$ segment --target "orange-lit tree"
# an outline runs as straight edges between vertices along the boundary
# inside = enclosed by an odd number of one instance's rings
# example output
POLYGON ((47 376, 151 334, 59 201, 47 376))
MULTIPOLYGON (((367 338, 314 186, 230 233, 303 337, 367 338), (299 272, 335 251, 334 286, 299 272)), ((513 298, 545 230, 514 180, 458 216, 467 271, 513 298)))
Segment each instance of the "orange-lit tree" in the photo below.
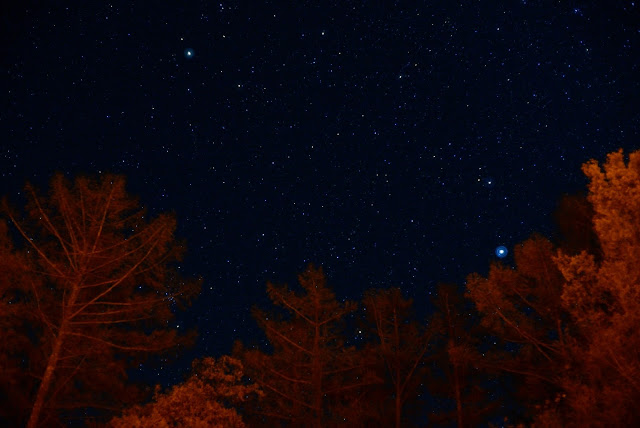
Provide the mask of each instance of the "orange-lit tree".
POLYGON ((243 377, 242 362, 226 355, 216 360, 210 357, 194 361, 190 377, 182 384, 177 385, 162 393, 157 390, 152 402, 143 406, 137 405, 125 411, 122 416, 112 419, 106 427, 113 428, 126 428, 135 427, 142 428, 175 427, 206 428, 212 427, 239 428, 245 427, 244 422, 233 406, 245 401, 249 395, 262 395, 256 384, 248 384, 243 377))
POLYGON ((180 260, 183 248, 174 238, 175 221, 173 215, 162 215, 150 220, 136 200, 127 194, 123 176, 102 175, 98 180, 82 177, 71 183, 58 174, 52 179, 48 196, 40 196, 30 185, 26 187, 27 202, 24 215, 11 209, 4 200, 4 210, 17 232, 25 241, 19 257, 25 259, 23 300, 35 319, 31 328, 37 337, 38 356, 31 356, 29 369, 37 380, 27 426, 33 428, 43 425, 51 425, 61 412, 79 408, 118 410, 127 402, 138 398, 136 391, 127 384, 126 368, 152 353, 163 351, 177 346, 184 341, 168 323, 172 316, 171 306, 185 303, 198 292, 198 281, 185 281, 177 275, 172 263, 180 260))
POLYGON ((421 383, 425 381, 426 373, 425 358, 435 332, 434 329, 427 329, 412 318, 412 300, 403 298, 400 288, 372 290, 365 293, 363 304, 368 322, 371 328, 374 339, 364 350, 364 354, 376 359, 386 383, 389 387, 385 389, 386 394, 374 405, 383 412, 380 419, 389 420, 385 426, 408 426, 409 422, 404 410, 407 401, 415 402, 420 391, 421 383), (387 419, 385 413, 390 415, 387 419))
POLYGON ((565 281, 553 260, 555 250, 551 242, 541 236, 535 235, 514 248, 515 269, 499 263, 493 263, 486 278, 474 273, 467 277, 468 294, 481 315, 481 326, 485 328, 488 335, 496 338, 496 344, 488 349, 482 363, 485 369, 509 373, 519 379, 519 399, 533 413, 536 406, 561 394, 563 390, 563 378, 572 365, 573 351, 570 321, 560 299, 565 281))
POLYGON ((566 419, 576 426, 636 426, 640 424, 640 412, 637 404, 640 399, 640 171, 640 151, 631 153, 626 163, 621 150, 608 155, 602 167, 596 160, 585 163, 582 168, 589 181, 588 199, 594 210, 593 223, 602 253, 601 257, 586 251, 576 254, 559 252, 556 262, 566 281, 561 297, 561 302, 579 328, 583 340, 578 343, 580 371, 579 376, 567 377, 565 383, 569 412, 566 419))
POLYGON ((284 313, 266 313, 260 310, 254 310, 254 316, 266 335, 273 349, 272 355, 253 349, 246 349, 237 343, 236 353, 243 362, 247 375, 259 385, 266 397, 250 410, 261 417, 262 423, 271 426, 283 423, 289 426, 311 426, 315 427, 332 426, 345 417, 339 415, 344 394, 370 383, 354 355, 354 349, 345 347, 341 324, 345 316, 356 309, 356 304, 348 301, 342 304, 337 302, 334 294, 327 285, 325 276, 321 268, 317 269, 310 265, 298 278, 302 291, 292 291, 285 285, 266 284, 268 295, 274 304, 284 309, 284 313))

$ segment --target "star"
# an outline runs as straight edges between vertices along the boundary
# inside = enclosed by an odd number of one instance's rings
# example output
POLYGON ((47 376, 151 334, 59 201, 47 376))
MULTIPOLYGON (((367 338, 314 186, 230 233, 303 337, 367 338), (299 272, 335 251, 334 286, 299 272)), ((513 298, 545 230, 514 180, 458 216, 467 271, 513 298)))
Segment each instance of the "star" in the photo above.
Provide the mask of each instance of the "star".
POLYGON ((496 256, 500 258, 505 258, 508 253, 508 251, 506 247, 504 246, 498 246, 495 251, 496 256))
POLYGON ((495 188, 495 180, 491 177, 484 177, 482 180, 483 185, 485 188, 492 189, 494 186, 495 188))
POLYGON ((186 48, 184 51, 184 54, 185 58, 189 59, 193 58, 194 54, 194 50, 190 48, 186 48))

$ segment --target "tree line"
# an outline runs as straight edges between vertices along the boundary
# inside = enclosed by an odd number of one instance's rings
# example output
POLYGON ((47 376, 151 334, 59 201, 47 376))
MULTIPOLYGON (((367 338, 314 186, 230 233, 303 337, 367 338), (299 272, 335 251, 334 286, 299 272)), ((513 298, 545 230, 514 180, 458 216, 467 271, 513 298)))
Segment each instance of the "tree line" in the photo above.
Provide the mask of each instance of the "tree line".
POLYGON ((551 239, 535 234, 513 248, 513 265, 495 260, 486 275, 471 273, 463 284, 439 284, 432 303, 435 310, 424 319, 415 315, 414 301, 397 288, 368 290, 359 302, 343 301, 335 296, 321 268, 310 264, 293 285, 267 283, 266 291, 274 307, 253 309, 253 316, 268 340, 269 348, 237 341, 230 355, 197 359, 184 382, 164 390, 130 381, 127 371, 155 355, 178 352, 193 343, 195 332, 181 335, 169 324, 176 309, 185 309, 199 291, 201 280, 182 277, 175 267, 184 253, 184 243, 174 238, 175 216, 165 213, 152 219, 126 191, 123 176, 77 177, 72 183, 59 174, 53 177, 47 196, 26 185, 27 204, 19 211, 3 199, 0 243, 0 422, 12 426, 64 426, 72 421, 95 427, 235 427, 254 426, 371 427, 450 426, 587 427, 640 425, 640 287, 640 151, 625 156, 621 150, 608 155, 602 165, 593 159, 581 167, 589 182, 586 194, 564 196, 554 214, 559 233, 551 239))

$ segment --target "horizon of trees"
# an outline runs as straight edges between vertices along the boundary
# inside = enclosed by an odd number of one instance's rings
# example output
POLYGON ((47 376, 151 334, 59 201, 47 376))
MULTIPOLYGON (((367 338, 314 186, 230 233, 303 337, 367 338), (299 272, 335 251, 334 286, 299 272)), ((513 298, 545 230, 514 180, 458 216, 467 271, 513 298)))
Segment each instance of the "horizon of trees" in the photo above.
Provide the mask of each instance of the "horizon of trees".
POLYGON ((170 214, 148 219, 136 200, 125 193, 123 177, 78 178, 73 184, 56 175, 45 198, 27 185, 28 202, 22 214, 2 202, 6 220, 0 221, 0 401, 0 421, 17 426, 54 426, 86 414, 85 426, 132 427, 212 426, 363 427, 457 426, 570 427, 632 426, 640 424, 640 328, 640 150, 625 157, 621 150, 609 154, 602 164, 592 159, 581 167, 589 182, 586 195, 565 195, 554 214, 559 234, 553 241, 536 233, 513 249, 513 266, 495 260, 486 275, 469 273, 464 284, 440 284, 433 300, 434 312, 422 320, 413 313, 413 301, 396 288, 366 290, 360 302, 340 301, 332 291, 320 266, 308 265, 295 286, 266 284, 272 309, 254 308, 253 315, 269 341, 269 350, 236 341, 231 355, 197 360, 185 382, 163 390, 129 383, 126 369, 151 356, 187 345, 194 335, 179 337, 167 324, 176 305, 184 308, 197 293, 200 282, 179 277, 172 266, 181 258, 183 245, 173 238, 175 222, 170 214), (355 329, 363 339, 356 344, 350 338, 355 329), (15 247, 12 236, 23 237, 24 245, 15 247))

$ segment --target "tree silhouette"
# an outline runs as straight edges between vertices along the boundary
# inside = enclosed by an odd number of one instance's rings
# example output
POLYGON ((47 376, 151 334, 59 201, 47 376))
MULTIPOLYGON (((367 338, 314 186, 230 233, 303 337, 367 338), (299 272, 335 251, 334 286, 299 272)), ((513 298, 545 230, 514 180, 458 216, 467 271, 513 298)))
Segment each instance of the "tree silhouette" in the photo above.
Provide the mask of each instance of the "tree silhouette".
MULTIPOLYGON (((252 410, 260 415, 264 423, 272 426, 279 423, 285 423, 289 426, 310 425, 314 427, 332 426, 338 424, 341 405, 349 404, 343 401, 345 394, 370 383, 355 357, 354 349, 345 347, 341 324, 344 316, 356 309, 356 304, 348 301, 342 304, 337 302, 334 294, 327 285, 325 276, 321 268, 316 269, 310 264, 306 271, 297 277, 303 292, 292 291, 285 285, 267 284, 267 292, 273 303, 284 309, 287 316, 266 313, 260 310, 254 310, 254 317, 264 331, 273 349, 273 354, 243 348, 241 344, 237 344, 236 353, 243 361, 247 374, 265 391, 265 398, 252 410)), ((342 421, 348 425, 356 421, 342 421)))
POLYGON ((166 350, 186 342, 167 323, 172 317, 171 306, 186 303, 198 290, 199 282, 182 280, 169 264, 181 260, 182 246, 174 240, 175 219, 166 213, 150 221, 136 200, 126 193, 124 177, 104 175, 98 180, 80 177, 71 183, 58 174, 52 179, 49 194, 42 198, 30 185, 26 186, 26 215, 24 219, 4 201, 4 209, 18 233, 26 242, 19 256, 26 260, 23 282, 29 286, 23 289, 25 304, 34 315, 31 328, 36 333, 39 357, 32 356, 29 362, 32 374, 38 379, 27 426, 31 428, 44 424, 50 424, 59 412, 78 408, 119 409, 127 402, 139 398, 135 388, 126 384, 127 377, 125 369, 151 353, 166 350))
POLYGON ((245 401, 248 396, 262 394, 255 384, 248 384, 244 381, 242 362, 226 355, 216 360, 210 357, 194 361, 190 378, 182 384, 173 387, 168 391, 161 394, 157 388, 153 402, 142 406, 135 406, 125 411, 122 416, 111 420, 106 427, 113 428, 130 428, 181 427, 204 428, 216 427, 225 428, 241 428, 246 426, 241 417, 232 406, 245 401))
POLYGON ((434 395, 451 400, 455 404, 452 412, 445 409, 434 412, 430 420, 440 425, 449 425, 454 422, 460 428, 477 426, 491 415, 501 403, 497 398, 490 399, 487 383, 488 377, 486 372, 479 369, 486 369, 489 358, 478 350, 482 334, 487 334, 481 327, 475 324, 477 317, 472 311, 470 302, 464 298, 462 291, 453 284, 439 284, 436 296, 434 300, 435 311, 432 317, 432 324, 439 327, 439 341, 435 345, 434 363, 436 368, 428 381, 429 388, 434 395))
POLYGON ((33 386, 34 380, 28 373, 27 368, 23 361, 27 361, 29 355, 35 355, 35 346, 30 339, 29 326, 34 321, 34 317, 25 301, 25 295, 31 287, 41 285, 28 282, 38 280, 29 275, 27 259, 14 248, 10 238, 7 224, 4 220, 0 220, 0 335, 1 339, 0 344, 0 387, 0 425, 4 424, 14 426, 20 425, 24 420, 26 411, 29 406, 28 393, 33 386))
POLYGON ((578 326, 583 340, 576 344, 580 352, 580 375, 564 378, 569 411, 565 418, 577 426, 635 426, 640 424, 640 413, 636 404, 640 399, 640 298, 640 236, 640 151, 631 153, 626 163, 621 150, 608 155, 602 167, 596 160, 585 163, 582 168, 589 181, 588 199, 594 210, 593 222, 603 256, 584 251, 577 254, 560 252, 555 260, 566 281, 561 298, 564 307, 578 326))
POLYGON ((563 195, 554 213, 554 219, 558 229, 558 235, 556 240, 560 248, 567 254, 574 255, 586 250, 600 259, 601 251, 600 246, 596 232, 593 225, 593 220, 594 212, 593 207, 585 195, 581 193, 569 195, 563 195))
POLYGON ((392 409, 392 424, 397 428, 408 425, 409 421, 403 414, 403 407, 407 401, 416 401, 420 386, 426 374, 425 357, 435 333, 434 329, 426 329, 416 321, 411 319, 413 300, 403 298, 401 291, 397 288, 382 290, 371 290, 364 294, 363 304, 375 341, 365 348, 365 354, 376 357, 382 367, 382 371, 391 386, 387 391, 387 395, 374 405, 381 409, 392 409))

